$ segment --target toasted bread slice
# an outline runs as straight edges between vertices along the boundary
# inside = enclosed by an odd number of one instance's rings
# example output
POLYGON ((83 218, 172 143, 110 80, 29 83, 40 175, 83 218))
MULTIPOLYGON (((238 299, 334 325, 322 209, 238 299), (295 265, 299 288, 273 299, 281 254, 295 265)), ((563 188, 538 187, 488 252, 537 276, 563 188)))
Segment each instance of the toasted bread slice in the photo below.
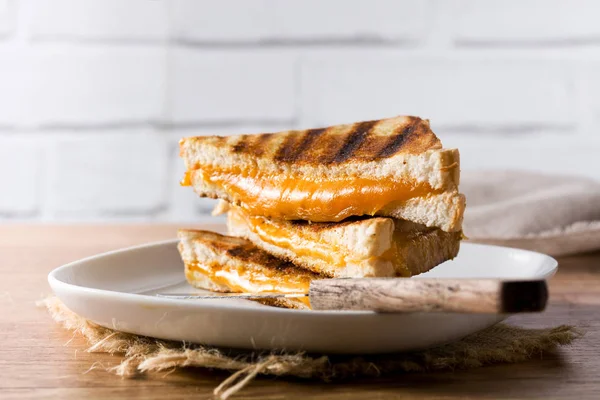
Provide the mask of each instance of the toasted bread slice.
MULTIPOLYGON (((213 232, 197 230, 179 230, 178 235, 180 242, 178 246, 182 259, 185 265, 185 274, 189 283, 196 287, 213 291, 228 292, 250 292, 255 293, 270 292, 291 293, 308 292, 310 280, 324 278, 318 274, 296 267, 292 263, 281 260, 261 250, 245 239, 221 235, 213 232)), ((308 309, 310 304, 308 299, 287 299, 283 298, 268 302, 269 304, 289 308, 308 309)))
POLYGON ((278 257, 292 262, 296 265, 328 277, 392 277, 397 276, 408 277, 427 271, 445 261, 454 258, 458 253, 462 232, 445 232, 438 228, 430 228, 412 222, 382 217, 356 217, 337 223, 312 223, 304 221, 291 221, 270 219, 265 217, 251 216, 238 207, 230 206, 228 213, 228 227, 230 235, 244 237, 263 250, 278 257))
POLYGON ((415 117, 398 117, 389 119, 334 126, 327 128, 254 135, 196 137, 181 139, 180 153, 186 163, 187 171, 183 184, 192 185, 200 196, 220 198, 245 209, 253 215, 292 220, 298 219, 322 222, 327 221, 338 222, 350 216, 376 215, 415 217, 415 222, 438 227, 448 231, 460 231, 465 198, 458 191, 460 164, 458 149, 442 149, 440 141, 430 129, 428 121, 415 117), (415 202, 430 206, 422 213, 412 210, 415 202))

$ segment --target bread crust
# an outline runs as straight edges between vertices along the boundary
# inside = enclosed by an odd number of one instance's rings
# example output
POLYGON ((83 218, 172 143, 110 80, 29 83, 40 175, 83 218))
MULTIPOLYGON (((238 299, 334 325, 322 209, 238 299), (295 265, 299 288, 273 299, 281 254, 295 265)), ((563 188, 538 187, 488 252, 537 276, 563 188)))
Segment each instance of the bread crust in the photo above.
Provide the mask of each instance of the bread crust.
POLYGON ((466 198, 463 194, 456 191, 451 191, 438 194, 431 194, 426 196, 413 198, 406 201, 402 204, 391 207, 385 208, 377 214, 415 222, 430 227, 437 227, 447 232, 460 232, 462 228, 463 217, 466 206, 466 198))

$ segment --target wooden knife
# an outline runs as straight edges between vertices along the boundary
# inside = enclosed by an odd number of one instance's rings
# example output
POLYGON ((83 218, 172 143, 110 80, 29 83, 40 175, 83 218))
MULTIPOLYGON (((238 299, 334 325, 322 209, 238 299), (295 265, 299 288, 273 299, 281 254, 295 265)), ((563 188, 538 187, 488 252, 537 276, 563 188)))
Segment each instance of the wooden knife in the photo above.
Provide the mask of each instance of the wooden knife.
POLYGON ((349 279, 325 279, 312 281, 308 293, 249 293, 201 294, 159 294, 155 295, 163 298, 196 300, 228 298, 247 299, 294 298, 309 297, 313 310, 367 310, 381 312, 446 312, 469 313, 508 313, 539 312, 544 310, 548 299, 546 280, 455 279, 443 278, 369 278, 349 279))

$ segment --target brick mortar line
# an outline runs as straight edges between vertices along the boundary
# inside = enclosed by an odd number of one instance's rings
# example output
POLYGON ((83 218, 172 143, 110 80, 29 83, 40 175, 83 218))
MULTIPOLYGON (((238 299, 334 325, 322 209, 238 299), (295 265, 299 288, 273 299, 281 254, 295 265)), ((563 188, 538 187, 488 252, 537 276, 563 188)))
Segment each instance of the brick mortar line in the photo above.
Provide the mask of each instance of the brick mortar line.
MULTIPOLYGON (((0 137, 17 137, 17 135, 32 135, 59 133, 84 135, 99 132, 108 132, 117 133, 128 130, 137 129, 132 134, 148 129, 159 134, 177 130, 210 129, 233 129, 247 126, 267 128, 271 127, 281 130, 283 126, 297 127, 297 122, 272 122, 268 123, 262 122, 249 122, 240 124, 196 124, 156 125, 123 125, 107 127, 103 126, 93 126, 79 127, 67 126, 48 129, 42 128, 31 128, 23 129, 15 128, 6 130, 0 129, 0 137)), ((535 124, 515 125, 511 124, 491 126, 487 125, 469 125, 453 124, 451 125, 437 125, 436 130, 443 130, 447 133, 457 133, 474 134, 482 133, 492 135, 511 134, 533 134, 540 131, 548 133, 553 132, 558 133, 573 132, 578 129, 577 125, 553 125, 535 124)))
POLYGON ((481 133, 492 136, 493 135, 505 135, 534 134, 541 131, 545 133, 562 133, 575 132, 579 127, 575 124, 555 124, 551 125, 541 124, 523 124, 516 126, 510 124, 493 126, 487 125, 471 125, 467 124, 463 125, 458 124, 452 125, 444 125, 436 126, 436 130, 444 130, 445 133, 450 133, 454 134, 459 133, 470 134, 481 133))
MULTIPOLYGON (((34 45, 70 45, 77 46, 104 45, 113 46, 117 48, 132 46, 164 48, 169 47, 177 49, 218 50, 270 50, 274 49, 287 50, 351 49, 362 50, 394 49, 403 50, 433 50, 435 54, 439 51, 445 53, 471 49, 496 51, 505 50, 527 50, 536 49, 541 51, 570 49, 575 50, 600 47, 600 37, 594 37, 577 39, 519 40, 497 39, 464 39, 456 38, 450 40, 451 47, 438 48, 422 39, 348 38, 286 39, 232 40, 203 40, 172 38, 130 38, 124 37, 102 38, 61 35, 59 36, 31 37, 27 43, 34 45)), ((10 32, 0 33, 0 43, 10 41, 14 35, 10 32)))
POLYGON ((389 39, 382 37, 362 37, 330 38, 326 37, 310 39, 278 38, 269 38, 253 40, 209 40, 180 38, 176 37, 152 38, 110 37, 87 37, 63 34, 59 35, 31 36, 29 43, 36 44, 52 44, 87 45, 91 44, 122 45, 153 45, 205 49, 212 49, 217 48, 230 49, 240 48, 244 49, 265 48, 295 48, 318 47, 355 47, 360 48, 377 46, 378 47, 416 47, 423 44, 421 40, 415 39, 389 39))
POLYGON ((34 133, 45 132, 67 132, 80 133, 99 131, 118 131, 126 129, 149 129, 159 131, 166 131, 180 129, 205 129, 236 128, 249 126, 270 127, 279 128, 282 126, 293 126, 298 122, 294 119, 290 120, 286 119, 278 120, 273 120, 250 119, 246 120, 216 121, 196 122, 168 123, 164 122, 116 123, 82 125, 72 124, 65 124, 41 125, 37 127, 29 127, 23 128, 16 126, 0 126, 0 134, 34 133))
POLYGON ((533 48, 546 49, 551 48, 562 49, 567 48, 596 47, 600 47, 600 36, 593 36, 588 38, 542 39, 461 39, 456 39, 453 41, 455 48, 467 48, 480 49, 491 48, 489 49, 501 48, 528 49, 533 48))
POLYGON ((105 38, 91 37, 82 37, 71 35, 49 35, 47 36, 35 36, 31 37, 28 43, 33 45, 46 44, 59 44, 80 45, 99 44, 123 46, 139 45, 143 47, 157 45, 157 47, 164 47, 168 42, 168 38, 143 38, 121 37, 109 37, 105 38))

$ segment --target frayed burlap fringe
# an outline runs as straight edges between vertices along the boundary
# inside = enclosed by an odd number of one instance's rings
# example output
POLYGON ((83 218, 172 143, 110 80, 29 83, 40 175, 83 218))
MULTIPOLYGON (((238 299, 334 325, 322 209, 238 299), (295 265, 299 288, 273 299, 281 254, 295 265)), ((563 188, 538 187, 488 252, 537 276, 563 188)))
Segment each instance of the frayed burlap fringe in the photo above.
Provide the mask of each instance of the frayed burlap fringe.
POLYGON ((270 353, 244 352, 219 349, 198 345, 166 341, 119 332, 96 325, 75 314, 68 309, 54 296, 39 303, 48 309, 53 319, 68 329, 79 332, 87 339, 91 346, 87 352, 123 353, 126 358, 117 366, 108 370, 122 377, 130 377, 147 372, 169 370, 185 367, 198 367, 237 371, 216 388, 214 393, 217 398, 226 399, 246 385, 259 374, 319 379, 325 381, 362 376, 377 376, 394 372, 421 372, 473 368, 496 363, 516 363, 538 356, 559 346, 568 344, 581 335, 574 327, 566 326, 544 329, 526 329, 503 324, 499 324, 456 342, 427 350, 409 353, 363 356, 315 356, 302 353, 270 353))

